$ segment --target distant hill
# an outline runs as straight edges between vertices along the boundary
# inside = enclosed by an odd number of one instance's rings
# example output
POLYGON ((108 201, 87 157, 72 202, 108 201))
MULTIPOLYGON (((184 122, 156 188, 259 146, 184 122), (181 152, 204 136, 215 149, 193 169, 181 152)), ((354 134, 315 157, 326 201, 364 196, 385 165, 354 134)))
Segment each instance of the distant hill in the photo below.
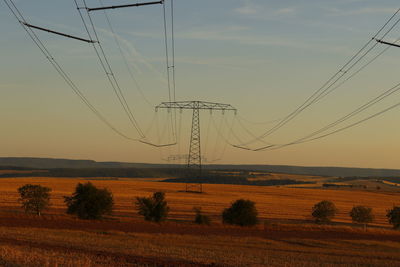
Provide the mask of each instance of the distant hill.
POLYGON ((0 166, 10 166, 27 168, 42 169, 48 169, 71 168, 79 169, 90 168, 152 168, 150 167, 159 168, 167 168, 171 165, 161 164, 132 163, 118 162, 97 162, 93 160, 75 160, 67 159, 45 158, 16 157, 0 157, 0 166))
MULTIPOLYGON (((342 177, 356 176, 361 177, 387 177, 400 176, 400 170, 394 169, 353 168, 341 167, 307 167, 297 166, 275 165, 205 165, 203 168, 221 170, 227 170, 258 171, 278 173, 327 176, 342 177)), ((0 167, 10 166, 22 168, 45 169, 72 168, 78 169, 91 168, 176 168, 183 167, 183 165, 171 164, 157 164, 137 163, 115 162, 98 162, 91 160, 76 160, 64 159, 42 158, 10 157, 0 157, 0 167)))

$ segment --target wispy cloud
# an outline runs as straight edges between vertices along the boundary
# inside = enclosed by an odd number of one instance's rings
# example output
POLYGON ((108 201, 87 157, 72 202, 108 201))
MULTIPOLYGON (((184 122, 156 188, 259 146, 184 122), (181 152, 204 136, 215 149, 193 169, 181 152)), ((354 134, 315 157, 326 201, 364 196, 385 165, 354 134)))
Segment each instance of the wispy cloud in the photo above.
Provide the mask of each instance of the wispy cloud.
MULTIPOLYGON (((317 40, 312 41, 310 40, 307 41, 276 36, 256 34, 252 33, 251 28, 238 26, 219 26, 221 27, 205 28, 197 28, 175 34, 176 39, 209 41, 215 41, 236 43, 244 45, 259 46, 266 46, 285 47, 301 49, 318 49, 322 51, 339 52, 349 52, 343 47, 338 46, 332 47, 323 44, 319 45, 317 40)), ((150 38, 161 38, 158 33, 142 32, 130 32, 131 35, 150 38)))
POLYGON ((349 10, 345 10, 337 8, 327 8, 326 10, 328 11, 328 15, 335 16, 351 16, 358 15, 379 14, 393 14, 399 8, 379 7, 365 7, 356 9, 349 10))
POLYGON ((241 6, 234 9, 234 13, 235 12, 239 14, 246 15, 250 15, 257 14, 258 12, 257 6, 252 3, 249 1, 245 1, 245 3, 241 6))
POLYGON ((252 19, 273 19, 274 17, 288 15, 292 15, 296 14, 298 8, 292 7, 272 8, 266 5, 262 5, 253 3, 251 0, 245 0, 240 6, 233 9, 233 13, 252 19))
MULTIPOLYGON (((255 65, 266 64, 266 59, 247 59, 231 57, 208 57, 200 56, 198 57, 176 57, 174 62, 181 64, 186 64, 203 66, 207 66, 216 68, 245 71, 253 70, 255 65)), ((157 62, 157 63, 165 61, 165 58, 160 57, 156 58, 150 58, 149 61, 153 62, 157 62)))
POLYGON ((137 72, 141 73, 140 65, 146 67, 147 69, 155 74, 159 81, 165 84, 167 81, 165 75, 162 74, 143 54, 138 51, 138 50, 132 42, 126 39, 115 33, 115 34, 108 30, 101 28, 100 30, 110 38, 116 38, 120 44, 123 51, 124 56, 128 57, 128 62, 134 67, 137 72))

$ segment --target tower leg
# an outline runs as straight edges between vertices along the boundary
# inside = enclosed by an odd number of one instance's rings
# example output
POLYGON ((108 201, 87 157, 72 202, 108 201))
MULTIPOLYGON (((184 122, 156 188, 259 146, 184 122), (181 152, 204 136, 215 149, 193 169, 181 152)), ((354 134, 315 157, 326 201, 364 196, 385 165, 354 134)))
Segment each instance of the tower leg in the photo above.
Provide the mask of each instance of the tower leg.
MULTIPOLYGON (((200 113, 198 107, 194 107, 193 111, 192 122, 191 134, 189 152, 188 161, 187 165, 189 170, 193 173, 196 178, 200 178, 201 174, 202 165, 201 158, 201 151, 200 128, 200 113)), ((202 183, 193 183, 186 186, 186 191, 202 192, 202 183)))

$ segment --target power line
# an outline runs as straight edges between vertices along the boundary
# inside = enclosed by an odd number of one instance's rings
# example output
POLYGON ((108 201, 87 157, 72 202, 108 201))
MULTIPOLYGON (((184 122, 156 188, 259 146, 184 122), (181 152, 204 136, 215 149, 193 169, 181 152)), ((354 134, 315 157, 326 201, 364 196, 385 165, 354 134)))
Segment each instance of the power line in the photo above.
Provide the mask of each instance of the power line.
POLYGON ((113 131, 117 134, 126 139, 134 141, 138 141, 138 139, 132 138, 126 135, 113 126, 91 103, 87 98, 81 91, 61 66, 56 60, 47 48, 32 29, 28 27, 26 27, 24 23, 27 23, 24 17, 20 11, 12 0, 3 0, 15 18, 19 21, 21 26, 26 32, 30 38, 35 44, 53 67, 73 91, 83 102, 96 116, 101 121, 105 124, 113 131))
POLYGON ((176 89, 175 70, 175 40, 174 21, 174 0, 170 0, 171 6, 171 39, 172 49, 172 64, 171 69, 172 67, 172 71, 173 77, 172 75, 173 87, 173 97, 175 102, 176 100, 176 89))
MULTIPOLYGON (((167 29, 167 25, 166 10, 166 6, 164 1, 163 4, 163 18, 164 38, 165 52, 166 60, 166 64, 167 80, 168 86, 167 84, 168 90, 168 101, 171 102, 172 102, 171 90, 171 80, 170 73, 169 54, 168 40, 167 29)), ((173 124, 172 117, 172 112, 171 115, 171 124, 173 124)))
MULTIPOLYGON (((87 9, 87 14, 88 18, 93 30, 94 35, 97 41, 97 44, 100 50, 103 57, 104 61, 102 60, 94 43, 92 45, 96 52, 103 68, 108 79, 118 99, 129 119, 131 123, 143 139, 145 136, 142 131, 131 110, 121 89, 107 57, 103 48, 100 42, 94 23, 88 10, 87 9)), ((82 0, 86 8, 86 0, 82 0)), ((77 7, 80 14, 81 12, 78 6, 77 7)), ((84 21, 83 19, 83 23, 87 23, 84 21)))
MULTIPOLYGON (((294 144, 302 143, 328 136, 346 129, 351 127, 346 126, 338 130, 332 132, 328 134, 325 134, 317 138, 312 138, 312 137, 324 132, 346 121, 365 110, 376 104, 380 102, 386 98, 400 90, 400 83, 398 83, 381 94, 349 113, 337 120, 314 132, 292 142, 282 145, 274 146, 273 148, 269 147, 267 148, 271 149, 275 149, 283 147, 294 144)), ((367 120, 364 119, 360 121, 355 123, 354 122, 354 126, 359 124, 367 120)), ((254 151, 260 151, 265 150, 264 148, 259 148, 254 151)), ((372 118, 381 114, 379 111, 377 114, 370 117, 372 118)), ((391 109, 393 108, 389 108, 389 110, 391 109)))
POLYGON ((87 11, 87 15, 95 38, 92 37, 84 19, 81 10, 78 5, 77 0, 74 0, 82 21, 88 34, 90 39, 95 39, 96 43, 91 43, 99 60, 100 64, 103 69, 110 84, 116 96, 124 111, 132 125, 136 130, 139 134, 141 138, 144 138, 145 136, 140 127, 129 105, 128 104, 114 73, 99 39, 94 23, 89 12, 87 8, 86 0, 83 0, 83 3, 87 11), (97 43, 98 48, 96 46, 97 43))
POLYGON ((354 123, 336 130, 326 134, 315 137, 311 139, 305 140, 297 140, 297 141, 275 147, 272 147, 271 150, 279 149, 288 146, 303 143, 308 142, 327 137, 345 130, 356 126, 371 119, 381 115, 391 110, 400 106, 400 102, 387 108, 381 111, 367 117, 354 123))
MULTIPOLYGON (((172 76, 173 94, 173 100, 175 103, 176 99, 176 84, 175 65, 175 39, 174 20, 174 0, 170 0, 171 18, 171 36, 172 56, 172 67, 171 65, 172 72, 172 76)), ((175 124, 175 131, 177 131, 177 125, 176 110, 174 110, 175 124)))
MULTIPOLYGON (((111 20, 106 11, 107 10, 103 10, 107 23, 112 34, 115 42, 118 48, 120 54, 124 62, 124 64, 136 88, 144 100, 148 105, 152 106, 152 105, 145 95, 135 76, 132 71, 127 59, 124 53, 119 40, 118 39, 117 35, 114 30, 114 28, 112 25, 111 20)), ((102 6, 104 5, 102 0, 99 0, 100 5, 102 6)))
MULTIPOLYGON (((400 11, 400 7, 386 22, 371 39, 358 50, 356 54, 351 57, 336 73, 317 90, 292 112, 286 116, 277 124, 265 132, 257 138, 245 143, 240 145, 247 145, 259 140, 259 138, 265 138, 275 132, 281 128, 296 117, 304 110, 313 104, 317 102, 331 92, 339 87, 339 86, 335 87, 331 89, 334 85, 356 65, 371 51, 376 47, 377 43, 374 43, 371 47, 367 49, 367 48, 372 42, 386 27, 400 11)), ((384 37, 400 22, 399 18, 386 32, 383 36, 384 37)), ((360 72, 362 70, 358 70, 356 74, 360 72)))
POLYGON ((73 39, 89 43, 94 43, 95 41, 82 38, 78 37, 63 33, 52 30, 45 28, 41 27, 26 23, 27 22, 21 22, 27 27, 32 28, 43 31, 54 34, 62 36, 73 39))
POLYGON ((160 1, 158 1, 148 2, 132 4, 123 5, 111 6, 106 6, 95 8, 86 8, 89 12, 94 11, 110 9, 114 9, 130 7, 137 7, 151 5, 159 4, 163 4, 164 0, 160 1))

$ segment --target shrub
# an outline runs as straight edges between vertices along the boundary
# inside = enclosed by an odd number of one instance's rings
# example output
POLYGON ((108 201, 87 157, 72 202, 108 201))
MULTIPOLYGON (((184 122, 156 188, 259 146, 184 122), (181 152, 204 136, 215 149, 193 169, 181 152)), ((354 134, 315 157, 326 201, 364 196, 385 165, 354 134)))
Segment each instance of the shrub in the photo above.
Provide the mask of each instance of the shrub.
POLYGON ((312 215, 315 219, 317 223, 329 223, 334 216, 336 215, 337 211, 337 210, 333 202, 325 200, 314 205, 312 209, 312 215))
POLYGON ((243 226, 251 226, 256 225, 258 221, 257 215, 258 215, 254 202, 249 200, 239 199, 232 203, 230 208, 225 209, 222 214, 223 219, 223 223, 225 223, 243 226))
POLYGON ((364 225, 365 228, 367 224, 372 222, 374 218, 372 211, 372 208, 363 206, 354 206, 350 212, 349 214, 351 217, 353 221, 353 222, 365 224, 364 225))
POLYGON ((197 224, 204 225, 209 225, 211 224, 211 220, 209 216, 202 214, 202 211, 200 207, 194 207, 194 209, 195 213, 196 213, 194 222, 197 224))
POLYGON ((148 221, 160 222, 166 219, 169 211, 169 208, 165 199, 165 192, 155 192, 152 197, 136 197, 136 206, 138 210, 139 215, 144 216, 144 219, 148 221))
POLYGON ((19 201, 22 203, 22 206, 25 210, 26 213, 35 213, 40 216, 42 211, 48 208, 50 204, 50 196, 51 188, 45 187, 38 185, 27 184, 17 189, 20 195, 19 201))
POLYGON ((114 203, 112 194, 107 188, 101 189, 96 188, 92 183, 89 182, 84 184, 78 183, 76 187, 75 192, 69 197, 64 197, 67 205, 67 214, 76 214, 79 218, 84 219, 101 219, 106 214, 111 214, 113 207, 114 203))
POLYGON ((395 229, 400 229, 400 207, 398 206, 394 206, 392 209, 387 211, 387 215, 389 223, 392 224, 395 229))

